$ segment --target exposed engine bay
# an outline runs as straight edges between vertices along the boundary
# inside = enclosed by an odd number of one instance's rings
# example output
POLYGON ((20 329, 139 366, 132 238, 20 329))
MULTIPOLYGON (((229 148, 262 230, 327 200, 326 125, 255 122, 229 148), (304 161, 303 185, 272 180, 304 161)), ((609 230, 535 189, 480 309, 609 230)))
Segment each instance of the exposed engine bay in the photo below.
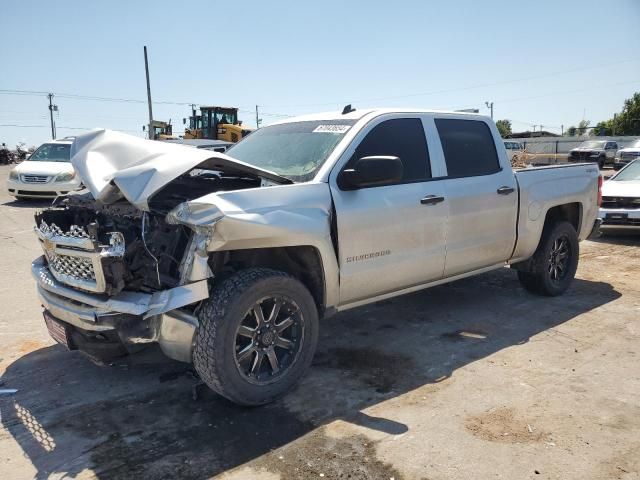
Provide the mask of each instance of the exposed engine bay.
POLYGON ((156 193, 149 201, 150 212, 142 211, 121 198, 111 205, 96 201, 90 193, 70 195, 54 206, 36 213, 35 218, 38 231, 52 273, 60 280, 77 288, 109 295, 115 295, 122 291, 153 292, 176 287, 180 284, 182 263, 185 259, 190 239, 194 232, 186 226, 166 223, 165 216, 170 210, 182 203, 210 193, 259 187, 262 179, 249 175, 226 175, 220 171, 197 168, 182 174, 156 193), (84 240, 86 245, 67 244, 62 240, 65 251, 47 249, 46 243, 53 235, 58 239, 79 238, 84 240), (122 252, 114 248, 114 239, 122 248, 122 252))
POLYGON ((167 213, 181 203, 201 197, 210 193, 260 187, 263 182, 259 177, 247 175, 228 175, 221 171, 199 168, 195 168, 173 180, 150 199, 149 205, 152 210, 161 213, 167 213))
MULTIPOLYGON (((108 236, 112 232, 120 232, 124 241, 124 255, 103 257, 101 261, 106 286, 105 293, 113 296, 123 290, 131 290, 151 292, 176 286, 179 278, 178 267, 188 241, 190 232, 186 227, 166 224, 163 215, 142 212, 127 204, 119 204, 98 206, 83 196, 65 200, 63 205, 47 209, 35 215, 36 224, 41 230, 52 229, 66 234, 70 232, 86 236, 98 245, 108 245, 112 239, 108 236)), ((45 247, 45 253, 50 264, 54 260, 45 247)), ((76 272, 68 271, 72 275, 76 272)))

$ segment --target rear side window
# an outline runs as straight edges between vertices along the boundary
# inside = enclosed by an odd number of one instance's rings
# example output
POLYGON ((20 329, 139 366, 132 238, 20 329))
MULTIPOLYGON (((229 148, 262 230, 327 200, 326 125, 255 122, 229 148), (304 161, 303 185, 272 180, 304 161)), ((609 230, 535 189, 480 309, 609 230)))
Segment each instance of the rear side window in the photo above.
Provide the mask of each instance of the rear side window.
POLYGON ((369 132, 356 149, 354 156, 349 162, 348 169, 360 158, 368 156, 396 156, 400 158, 403 164, 403 176, 402 183, 410 183, 431 178, 431 172, 428 151, 423 126, 420 119, 408 118, 404 119, 395 119, 384 121, 376 126, 369 132))
POLYGON ((495 173, 500 170, 500 166, 494 140, 489 128, 484 122, 475 120, 443 119, 434 119, 439 134, 446 162, 449 177, 464 177, 485 175, 495 173))

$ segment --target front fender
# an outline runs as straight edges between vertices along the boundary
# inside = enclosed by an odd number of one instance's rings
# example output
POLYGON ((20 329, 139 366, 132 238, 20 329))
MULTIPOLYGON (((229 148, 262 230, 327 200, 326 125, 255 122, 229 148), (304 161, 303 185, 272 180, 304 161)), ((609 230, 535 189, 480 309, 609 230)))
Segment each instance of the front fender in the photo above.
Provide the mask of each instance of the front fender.
POLYGON ((280 247, 309 246, 316 248, 320 255, 324 272, 326 307, 338 305, 338 263, 331 236, 331 219, 332 201, 328 184, 324 183, 300 183, 302 184, 283 185, 210 194, 188 202, 195 208, 181 208, 180 222, 199 232, 208 231, 206 248, 208 252, 280 247))

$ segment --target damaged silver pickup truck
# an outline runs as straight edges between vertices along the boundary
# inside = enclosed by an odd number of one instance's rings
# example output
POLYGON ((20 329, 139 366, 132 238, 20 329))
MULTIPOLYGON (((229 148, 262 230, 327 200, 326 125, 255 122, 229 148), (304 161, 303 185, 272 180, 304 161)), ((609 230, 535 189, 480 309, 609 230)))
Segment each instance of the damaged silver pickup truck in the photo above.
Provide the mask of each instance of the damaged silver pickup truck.
POLYGON ((569 287, 578 265, 578 241, 589 236, 597 215, 601 180, 596 166, 585 164, 512 170, 494 122, 483 116, 450 112, 347 109, 341 112, 300 117, 259 129, 224 154, 144 140, 110 131, 96 131, 77 137, 72 147, 73 163, 86 189, 58 200, 53 206, 36 214, 36 232, 45 254, 31 265, 49 331, 56 341, 100 359, 131 353, 156 342, 168 357, 191 363, 208 386, 229 399, 243 405, 262 405, 290 389, 309 367, 318 341, 319 319, 342 310, 506 266, 514 267, 525 289, 544 295, 559 295, 569 287))

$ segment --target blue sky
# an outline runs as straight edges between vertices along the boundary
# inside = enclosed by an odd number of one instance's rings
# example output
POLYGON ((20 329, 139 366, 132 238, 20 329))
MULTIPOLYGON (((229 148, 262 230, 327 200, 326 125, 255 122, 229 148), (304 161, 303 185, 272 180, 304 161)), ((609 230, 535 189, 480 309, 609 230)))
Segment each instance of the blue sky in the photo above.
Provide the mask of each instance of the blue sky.
MULTIPOLYGON (((477 108, 488 114, 484 101, 494 101, 495 119, 510 118, 516 131, 542 124, 545 130, 558 131, 585 118, 593 123, 611 117, 640 85, 640 0, 507 2, 503 1, 336 1, 308 2, 298 1, 180 2, 156 0, 152 2, 112 0, 108 2, 3 0, 0 35, 1 89, 56 93, 58 137, 79 132, 60 127, 108 127, 140 135, 148 116, 145 103, 88 100, 65 97, 61 94, 141 100, 146 98, 142 45, 148 45, 153 102, 177 102, 185 105, 154 104, 154 117, 182 126, 182 118, 189 115, 188 103, 239 106, 241 119, 253 127, 255 104, 260 105, 264 125, 288 115, 338 109, 348 102, 356 107, 477 108)), ((50 138, 46 95, 3 94, 0 90, 0 140, 11 146, 20 140, 36 145, 50 138), (12 127, 7 125, 41 125, 45 127, 12 127)))

